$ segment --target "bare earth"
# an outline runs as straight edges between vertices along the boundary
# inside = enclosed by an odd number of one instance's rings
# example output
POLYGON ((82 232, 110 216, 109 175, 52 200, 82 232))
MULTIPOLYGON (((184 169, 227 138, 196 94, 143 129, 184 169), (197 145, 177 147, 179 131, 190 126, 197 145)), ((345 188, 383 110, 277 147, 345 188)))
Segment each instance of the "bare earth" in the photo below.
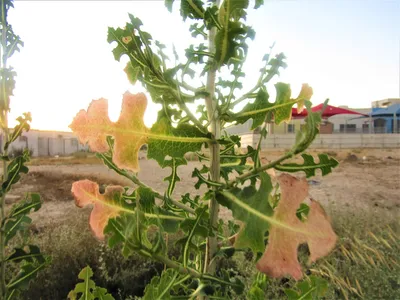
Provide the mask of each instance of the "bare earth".
MULTIPOLYGON (((355 212, 368 211, 378 214, 382 213, 389 214, 395 217, 400 216, 400 150, 396 149, 390 150, 356 150, 342 150, 331 153, 340 161, 340 165, 330 174, 325 177, 317 176, 310 179, 310 196, 322 202, 329 212, 338 209, 351 209, 355 212), (348 157, 352 153, 357 157, 348 157)), ((17 183, 7 199, 8 207, 27 192, 40 192, 44 201, 42 209, 32 215, 37 227, 64 222, 72 216, 79 216, 79 209, 75 207, 70 191, 72 182, 86 178, 97 181, 101 184, 116 184, 129 185, 128 181, 100 164, 74 164, 72 165, 50 165, 30 166, 30 173, 23 176, 21 182, 17 183)), ((139 177, 142 181, 162 193, 167 186, 163 178, 169 175, 170 168, 161 169, 156 162, 143 159, 140 163, 141 169, 139 177)), ((190 177, 194 167, 201 168, 201 164, 197 162, 188 162, 188 166, 181 166, 179 170, 180 181, 177 185, 174 196, 187 193, 195 194, 200 192, 193 188, 195 179, 190 177)), ((264 153, 263 161, 268 161, 278 158, 279 152, 264 153)), ((221 212, 226 218, 230 218, 230 213, 224 208, 221 212)), ((300 172, 297 176, 305 176, 300 172)), ((301 162, 301 158, 297 160, 301 162)))

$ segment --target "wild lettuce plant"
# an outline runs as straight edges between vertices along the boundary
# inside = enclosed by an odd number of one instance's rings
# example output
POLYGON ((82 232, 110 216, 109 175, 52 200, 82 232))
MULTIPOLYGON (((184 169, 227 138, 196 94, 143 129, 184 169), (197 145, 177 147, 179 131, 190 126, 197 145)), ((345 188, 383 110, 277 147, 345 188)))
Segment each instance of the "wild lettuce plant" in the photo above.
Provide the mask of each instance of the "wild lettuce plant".
MULTIPOLYGON (((79 111, 70 126, 82 143, 87 143, 106 166, 132 182, 132 187, 108 186, 102 194, 97 183, 87 180, 76 181, 71 188, 78 207, 94 204, 89 223, 97 239, 107 239, 110 247, 121 245, 123 255, 128 257, 135 252, 164 264, 165 268, 160 277, 155 277, 146 288, 144 299, 169 299, 173 296, 185 298, 204 297, 219 299, 231 298, 244 292, 244 285, 237 273, 230 272, 219 264, 222 258, 235 256, 239 249, 254 252, 253 263, 260 273, 259 278, 288 276, 300 281, 304 275, 297 257, 297 249, 300 244, 308 243, 310 263, 328 254, 334 247, 337 238, 323 209, 317 201, 311 200, 309 205, 303 203, 308 197, 307 179, 294 177, 286 173, 303 171, 307 177, 314 175, 319 168, 325 176, 337 165, 336 161, 324 154, 319 155, 319 161, 315 162, 312 156, 303 153, 304 164, 285 162, 308 148, 318 133, 322 115, 311 111, 312 88, 304 83, 299 95, 292 97, 289 83, 275 83, 276 101, 270 101, 266 85, 286 64, 283 52, 272 58, 266 53, 261 64, 259 79, 249 91, 240 93, 245 74, 242 70, 248 51, 248 40, 254 38, 255 31, 245 23, 249 4, 247 0, 206 1, 194 0, 181 0, 180 5, 180 16, 190 24, 189 31, 199 41, 185 50, 186 56, 182 61, 174 51, 176 64, 172 65, 165 52, 166 46, 144 31, 141 20, 132 14, 124 28, 108 28, 108 42, 114 44, 113 57, 118 61, 124 56, 129 58, 125 71, 132 84, 140 83, 145 87, 154 102, 161 104, 156 123, 150 128, 146 127, 143 120, 148 100, 144 94, 124 93, 120 117, 115 123, 109 120, 107 99, 94 100, 87 109, 79 111), (295 145, 280 158, 264 165, 260 157, 262 139, 267 138, 266 122, 278 124, 289 121, 294 104, 300 112, 305 106, 308 112, 304 127, 297 133, 295 145), (156 160, 160 167, 169 169, 168 186, 165 191, 157 191, 138 179, 137 174, 140 170, 138 155, 142 145, 147 145, 147 158, 156 160), (194 168, 193 175, 199 181, 193 186, 197 189, 204 186, 208 189, 204 194, 186 194, 176 198, 174 191, 180 180, 178 169, 187 163, 184 157, 187 152, 195 153, 202 165, 202 169, 194 168), (229 124, 241 124, 251 119, 253 130, 261 126, 260 140, 256 148, 249 146, 244 154, 235 150, 241 147, 240 136, 227 134, 222 130, 229 124), (175 245, 182 251, 178 259, 169 257, 166 237, 179 231, 182 235, 175 245), (233 219, 241 225, 228 234, 225 221, 218 216, 222 205, 232 211, 233 219), (285 172, 273 179, 266 171, 273 169, 285 172), (191 84, 193 78, 205 83, 197 87, 191 84), (202 100, 195 113, 190 107, 202 100), (248 102, 240 111, 237 107, 243 102, 248 102), (273 181, 278 182, 280 191, 274 188, 273 181)), ((248 291, 250 298, 263 297, 261 285, 256 284, 248 291)), ((311 295, 315 289, 310 282, 304 293, 311 295)), ((174 1, 168 0, 165 5, 171 11, 174 1)), ((256 0, 255 9, 262 5, 264 1, 256 0)))
POLYGON ((6 194, 11 190, 13 185, 19 181, 22 173, 27 173, 28 169, 25 164, 29 159, 29 150, 25 150, 23 154, 12 159, 8 155, 9 145, 21 136, 22 132, 30 130, 31 113, 25 113, 16 120, 20 123, 10 131, 8 127, 8 113, 10 109, 10 98, 14 93, 16 72, 8 64, 8 59, 24 45, 20 37, 14 33, 12 27, 7 20, 8 10, 13 7, 13 0, 0 0, 0 23, 1 27, 0 36, 1 42, 0 51, 1 55, 0 64, 0 124, 2 132, 2 148, 1 159, 3 163, 0 193, 0 293, 0 299, 12 299, 17 296, 20 290, 29 286, 29 282, 35 277, 37 273, 49 263, 49 258, 43 255, 38 247, 34 245, 26 244, 26 239, 20 238, 27 234, 26 228, 32 221, 28 216, 31 211, 37 211, 41 206, 40 195, 33 193, 26 195, 25 199, 18 202, 6 213, 6 194), (11 270, 18 269, 13 265, 19 265, 19 271, 14 274, 11 270))

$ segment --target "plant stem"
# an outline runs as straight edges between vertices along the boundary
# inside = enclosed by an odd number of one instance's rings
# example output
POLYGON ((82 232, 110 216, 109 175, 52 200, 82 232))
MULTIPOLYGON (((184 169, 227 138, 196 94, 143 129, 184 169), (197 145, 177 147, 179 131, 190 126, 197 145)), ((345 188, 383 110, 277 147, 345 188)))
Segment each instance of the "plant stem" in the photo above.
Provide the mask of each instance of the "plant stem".
MULTIPOLYGON (((109 168, 113 169, 116 173, 122 176, 123 176, 131 181, 135 184, 141 187, 152 190, 152 193, 153 191, 155 197, 162 200, 165 200, 163 195, 156 191, 141 181, 140 180, 137 176, 126 171, 118 168, 114 163, 107 158, 107 156, 101 153, 97 153, 98 157, 104 161, 102 162, 107 162, 106 164, 109 168)), ((191 214, 195 214, 195 210, 188 206, 176 200, 169 197, 169 200, 176 206, 191 214)))
MULTIPOLYGON (((210 165, 211 181, 220 182, 220 146, 218 142, 221 134, 221 126, 218 109, 218 99, 215 99, 215 83, 217 67, 213 59, 210 59, 211 65, 207 75, 207 83, 206 88, 208 95, 205 100, 207 109, 208 117, 210 124, 210 129, 213 141, 209 143, 210 153, 210 165)), ((218 243, 216 235, 213 237, 208 237, 205 257, 204 272, 212 274, 215 272, 215 261, 211 259, 213 258, 218 249, 218 243)), ((217 228, 219 209, 219 204, 214 196, 209 203, 210 224, 213 229, 217 228)), ((209 53, 215 53, 215 44, 216 28, 212 27, 209 33, 209 53)), ((220 5, 220 1, 217 0, 215 4, 218 8, 220 5)))
MULTIPOLYGON (((3 156, 7 156, 7 150, 4 146, 8 140, 8 99, 5 86, 6 84, 6 78, 4 72, 3 73, 2 80, 1 84, 3 93, 3 110, 1 114, 3 128, 3 156)), ((6 4, 4 0, 1 3, 1 15, 2 37, 1 41, 0 62, 0 69, 5 70, 7 62, 6 52, 7 32, 6 8, 6 4)), ((6 291, 5 272, 5 233, 2 225, 0 233, 0 261, 1 265, 0 276, 0 297, 1 299, 5 298, 6 291)), ((1 200, 1 205, 0 224, 1 226, 5 217, 5 198, 6 194, 4 191, 1 200)), ((7 179, 7 162, 3 159, 3 173, 2 182, 4 183, 7 179)))
POLYGON ((261 166, 241 175, 236 177, 235 179, 228 182, 224 187, 227 188, 231 187, 236 183, 238 183, 244 180, 256 175, 261 172, 272 168, 283 161, 292 157, 294 153, 290 152, 280 158, 268 164, 264 165, 261 166))

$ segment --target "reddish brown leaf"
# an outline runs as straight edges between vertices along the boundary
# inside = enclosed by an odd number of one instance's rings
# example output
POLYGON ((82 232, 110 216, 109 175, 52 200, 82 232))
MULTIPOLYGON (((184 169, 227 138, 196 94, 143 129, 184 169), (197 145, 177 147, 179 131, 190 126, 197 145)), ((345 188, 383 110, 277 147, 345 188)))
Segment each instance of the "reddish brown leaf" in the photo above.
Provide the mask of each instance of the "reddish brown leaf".
POLYGON ((76 116, 70 126, 69 126, 78 137, 81 143, 87 143, 93 152, 104 152, 108 151, 108 145, 106 141, 106 136, 114 136, 114 151, 113 162, 120 168, 124 168, 135 172, 139 172, 138 153, 142 145, 147 143, 149 129, 144 125, 143 120, 144 115, 147 105, 147 99, 143 93, 133 95, 127 91, 123 96, 122 108, 119 120, 115 123, 110 121, 108 115, 108 104, 106 99, 93 100, 87 111, 81 110, 76 116))
POLYGON ((300 221, 296 215, 296 211, 305 198, 308 196, 308 186, 307 182, 304 178, 300 180, 287 174, 283 174, 278 177, 281 189, 281 199, 275 211, 274 218, 280 223, 289 226, 285 227, 272 224, 269 233, 269 241, 265 252, 257 264, 257 268, 262 272, 272 277, 281 277, 287 275, 291 275, 294 279, 299 280, 303 277, 301 266, 297 258, 297 250, 299 245, 303 243, 308 243, 310 253, 309 262, 313 262, 329 253, 333 248, 336 242, 337 238, 323 209, 316 201, 312 200, 310 207, 310 211, 306 222, 300 221), (297 229, 296 231, 289 229, 289 227, 297 229))
POLYGON ((110 134, 112 122, 109 120, 108 113, 108 104, 107 100, 102 98, 98 100, 93 100, 89 106, 87 112, 84 110, 80 110, 69 127, 71 128, 74 133, 76 133, 81 143, 87 143, 92 151, 99 152, 105 152, 109 149, 106 140, 106 136, 110 134))
POLYGON ((75 202, 78 207, 83 207, 90 204, 94 204, 94 207, 91 213, 89 223, 96 237, 100 239, 104 239, 103 231, 108 222, 109 219, 117 216, 120 212, 121 208, 116 200, 120 199, 121 194, 125 191, 122 186, 108 186, 106 189, 104 194, 100 194, 98 184, 89 180, 81 180, 73 183, 71 191, 75 199, 75 202))

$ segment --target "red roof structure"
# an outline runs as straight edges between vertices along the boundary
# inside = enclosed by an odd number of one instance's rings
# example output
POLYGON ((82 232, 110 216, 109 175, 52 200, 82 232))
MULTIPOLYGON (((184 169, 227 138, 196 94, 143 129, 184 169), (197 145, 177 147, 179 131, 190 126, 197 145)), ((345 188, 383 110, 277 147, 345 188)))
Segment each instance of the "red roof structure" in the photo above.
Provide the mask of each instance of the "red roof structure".
MULTIPOLYGON (((353 114, 367 116, 367 115, 354 111, 343 108, 327 105, 324 110, 322 114, 322 118, 328 118, 338 114, 353 114)), ((307 116, 307 111, 305 108, 301 113, 297 113, 297 109, 296 108, 292 108, 292 118, 295 119, 303 118, 307 116)), ((323 107, 323 104, 320 104, 316 106, 311 108, 312 111, 315 112, 321 111, 323 107)))
MULTIPOLYGON (((323 119, 324 118, 328 118, 335 115, 340 114, 353 114, 367 116, 367 115, 354 111, 343 108, 333 106, 329 105, 326 105, 326 107, 322 114, 323 119)), ((312 111, 315 112, 321 111, 323 107, 323 104, 320 104, 312 108, 312 111)))

